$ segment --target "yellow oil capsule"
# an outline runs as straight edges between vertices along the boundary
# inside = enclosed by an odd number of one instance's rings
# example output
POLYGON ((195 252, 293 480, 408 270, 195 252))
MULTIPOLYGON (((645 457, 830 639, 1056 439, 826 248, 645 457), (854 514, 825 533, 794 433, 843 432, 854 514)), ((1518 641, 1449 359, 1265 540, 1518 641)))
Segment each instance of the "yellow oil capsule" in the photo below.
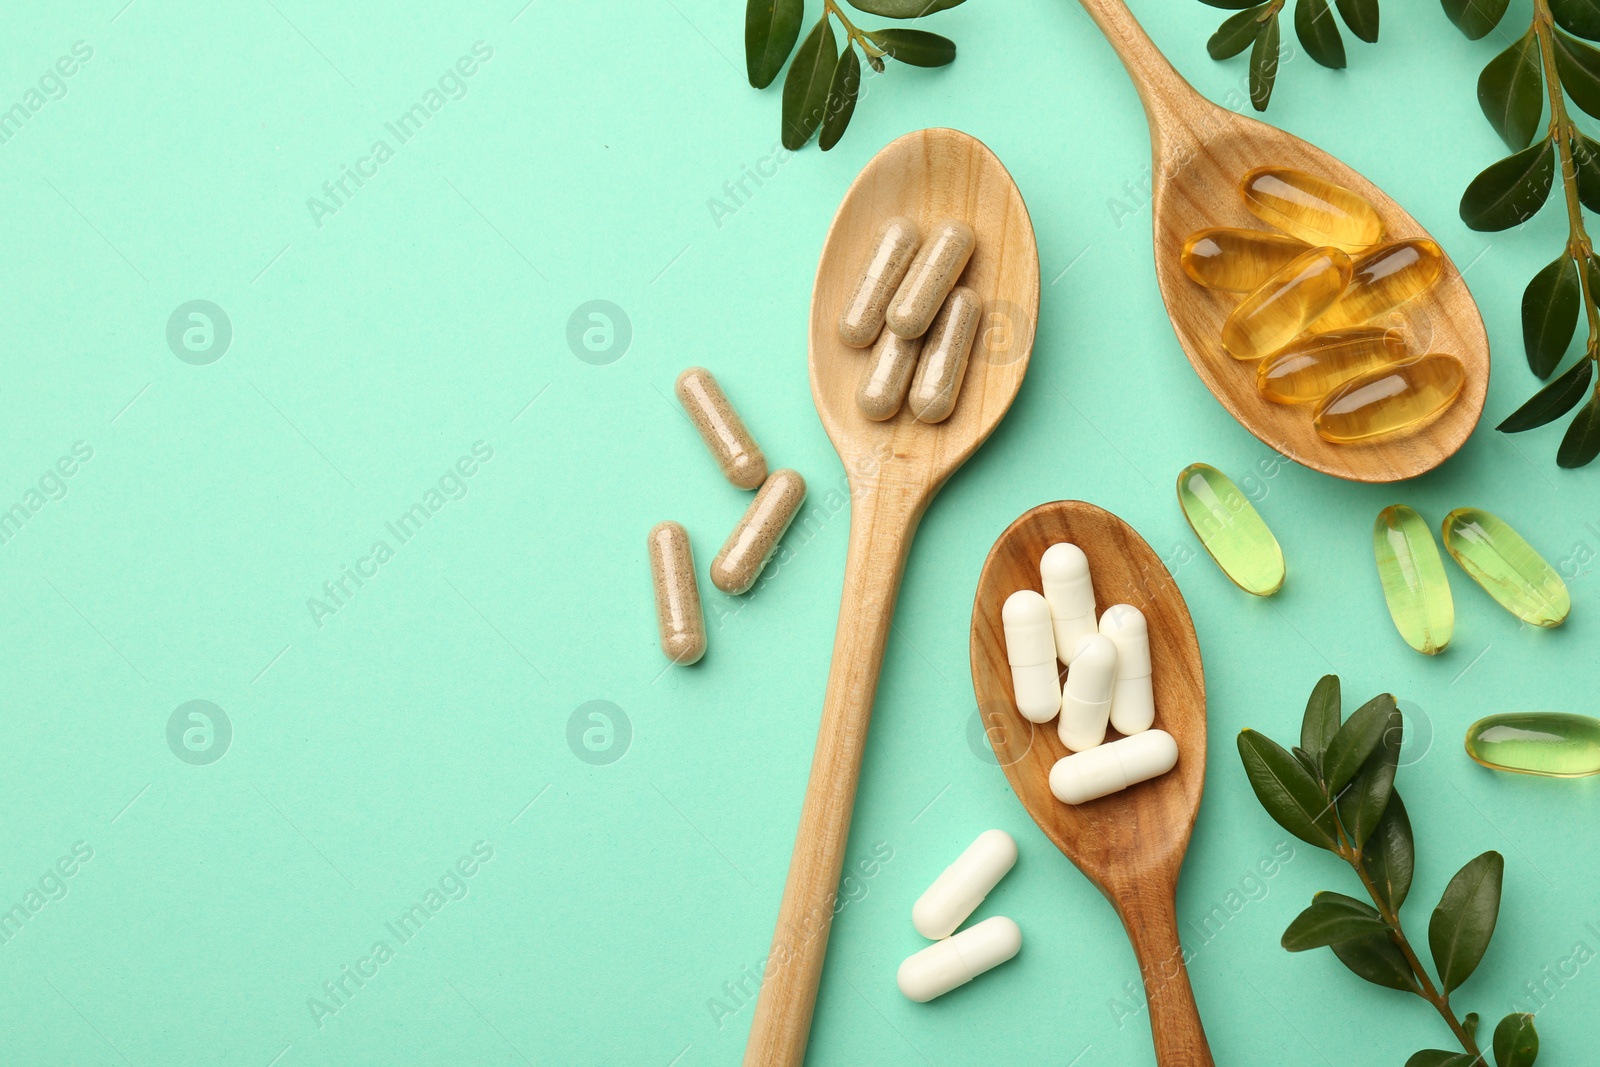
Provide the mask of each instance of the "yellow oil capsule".
POLYGON ((1600 720, 1577 714, 1545 712, 1491 715, 1475 722, 1468 728, 1465 743, 1466 751, 1473 760, 1491 769, 1551 777, 1581 777, 1600 773, 1600 720))
POLYGON ((1415 510, 1402 504, 1382 509, 1373 526, 1373 545, 1380 581, 1391 618, 1403 639, 1415 650, 1432 656, 1444 650, 1452 639, 1454 618, 1453 601, 1447 576, 1430 527, 1415 510))
POLYGON ((1304 336, 1258 366, 1257 389, 1266 400, 1282 404, 1300 404, 1318 401, 1346 382, 1390 364, 1404 360, 1408 354, 1406 343, 1399 331, 1374 327, 1366 327, 1304 336))
POLYGON ((1443 523, 1443 544, 1458 564, 1504 608, 1526 623, 1547 628, 1561 625, 1571 610, 1570 594, 1561 578, 1541 555, 1503 520, 1483 509, 1461 507, 1448 514, 1443 523))
POLYGON ((1429 354, 1385 367, 1345 383, 1322 401, 1314 413, 1314 427, 1319 435, 1333 443, 1350 443, 1421 428, 1441 415, 1459 394, 1466 380, 1462 363, 1449 355, 1429 354))
POLYGON ((1222 329, 1223 348, 1237 360, 1254 360, 1273 354, 1288 344, 1335 303, 1348 284, 1352 264, 1348 256, 1336 248, 1321 247, 1311 249, 1293 259, 1243 299, 1228 317, 1222 329))
POLYGON ((1308 250, 1308 244, 1295 238, 1264 231, 1233 228, 1209 228, 1196 231, 1184 243, 1180 257, 1181 265, 1190 278, 1200 285, 1212 289, 1237 292, 1251 292, 1295 258, 1308 250))
POLYGON ((1314 325, 1320 330, 1331 330, 1357 326, 1399 306, 1424 292, 1436 282, 1442 270, 1443 256, 1437 244, 1426 237, 1387 244, 1364 255, 1354 262, 1350 283, 1343 295, 1314 325))
POLYGON ((1377 211, 1362 197, 1340 186, 1304 172, 1280 167, 1261 167, 1249 171, 1241 180, 1240 191, 1247 209, 1264 221, 1295 237, 1314 245, 1329 245, 1350 253, 1364 252, 1381 239, 1383 227, 1377 211))
POLYGON ((1270 596, 1281 587, 1285 577, 1285 565, 1280 546, 1259 514, 1233 482, 1219 470, 1204 463, 1194 463, 1181 471, 1176 484, 1180 507, 1203 546, 1227 577, 1246 592, 1259 596, 1270 596))

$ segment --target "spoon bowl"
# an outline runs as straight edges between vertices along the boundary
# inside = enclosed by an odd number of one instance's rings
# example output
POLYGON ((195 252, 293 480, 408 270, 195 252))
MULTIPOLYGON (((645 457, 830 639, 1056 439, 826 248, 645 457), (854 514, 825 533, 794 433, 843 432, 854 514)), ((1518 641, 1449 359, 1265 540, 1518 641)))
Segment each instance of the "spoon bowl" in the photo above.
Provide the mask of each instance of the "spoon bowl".
POLYGON ((1240 295, 1204 289, 1183 273, 1179 258, 1183 241, 1196 230, 1220 226, 1271 230, 1245 208, 1238 185, 1245 172, 1260 166, 1288 167, 1321 177, 1366 198, 1384 222, 1384 242, 1430 236, 1422 226, 1379 188, 1336 158, 1292 134, 1218 106, 1200 96, 1161 55, 1120 0, 1080 0, 1113 45, 1135 83, 1149 119, 1152 148, 1152 207, 1156 277, 1178 340, 1198 376, 1228 412, 1263 443, 1303 465, 1340 478, 1364 482, 1393 482, 1430 471, 1458 450, 1478 423, 1486 396, 1490 366, 1488 342, 1479 310, 1455 264, 1445 254, 1439 279, 1433 287, 1376 324, 1400 326, 1414 355, 1437 352, 1460 359, 1466 373, 1465 387, 1441 417, 1421 429, 1365 443, 1335 444, 1324 440, 1313 430, 1311 405, 1284 406, 1264 400, 1255 389, 1256 363, 1235 360, 1221 348, 1221 328, 1240 295))
POLYGON ((917 524, 937 490, 993 430, 1014 399, 1028 365, 1039 301, 1038 260, 1033 228, 1019 191, 1000 161, 980 141, 952 129, 928 129, 905 135, 885 147, 862 170, 843 199, 824 243, 813 292, 810 327, 810 380, 817 411, 847 471, 851 506, 850 532, 839 618, 816 747, 777 924, 746 1047, 745 1065, 798 1067, 804 1056, 826 949, 871 711, 901 576, 917 524), (838 317, 866 262, 881 222, 898 214, 918 220, 925 233, 946 216, 964 219, 978 240, 960 281, 984 299, 984 315, 953 414, 938 425, 921 424, 905 409, 882 423, 867 419, 857 407, 856 392, 870 361, 866 350, 850 348, 838 336, 838 317))
POLYGON ((1184 599, 1161 560, 1137 532, 1113 514, 1083 501, 1057 501, 1028 510, 1000 535, 985 560, 973 601, 970 655, 974 694, 993 750, 1019 800, 1042 831, 1110 901, 1129 934, 1144 977, 1158 1061, 1164 1067, 1198 1067, 1212 1063, 1187 977, 1176 925, 1175 888, 1202 794, 1206 755, 1205 693, 1199 646, 1184 599), (1049 786, 1050 770, 1067 752, 1052 724, 1034 725, 1016 711, 1001 614, 1006 597, 1019 589, 1041 590, 1039 562, 1046 549, 1063 540, 1079 546, 1088 558, 1098 614, 1115 603, 1137 606, 1147 619, 1156 710, 1155 727, 1172 734, 1180 751, 1176 766, 1167 774, 1081 805, 1057 801, 1049 786))

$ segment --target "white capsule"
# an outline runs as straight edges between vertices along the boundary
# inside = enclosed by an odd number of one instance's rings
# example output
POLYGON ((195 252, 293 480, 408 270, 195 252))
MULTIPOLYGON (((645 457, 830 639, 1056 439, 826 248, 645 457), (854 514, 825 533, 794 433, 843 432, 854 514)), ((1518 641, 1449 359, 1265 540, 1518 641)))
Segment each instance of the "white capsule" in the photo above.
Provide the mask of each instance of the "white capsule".
POLYGON ((1008 597, 1002 608, 1002 620, 1016 703, 1019 713, 1033 723, 1046 723, 1059 711, 1061 697, 1049 605, 1040 593, 1030 590, 1019 590, 1008 597))
POLYGON ((1040 571, 1044 597, 1048 601, 1053 622, 1057 658, 1069 665, 1081 639, 1097 632, 1094 613, 1095 601, 1087 558, 1080 548, 1062 541, 1049 547, 1041 558, 1040 571))
POLYGON ((915 903, 912 913, 913 926, 925 937, 936 940, 950 936, 982 902, 988 894, 1014 865, 1018 854, 1015 840, 1003 830, 991 829, 980 834, 951 865, 944 870, 915 903))
POLYGON ((953 936, 937 942, 907 958, 898 969, 897 980, 901 992, 911 1001, 926 1002, 969 982, 975 977, 1014 957, 1021 948, 1021 934, 1016 922, 1006 917, 995 915, 953 936))
POLYGON ((1082 804, 1165 773, 1174 767, 1178 758, 1177 744, 1170 734, 1158 729, 1152 729, 1064 757, 1053 766, 1049 780, 1051 791, 1059 801, 1071 804, 1082 804))
POLYGON ((1148 730, 1155 720, 1155 709, 1151 677, 1152 672, 1147 622, 1141 611, 1132 605, 1118 604, 1107 608, 1100 618, 1099 630, 1116 645, 1117 657, 1115 681, 1110 714, 1110 725, 1125 736, 1148 730))
POLYGON ((1094 633, 1082 639, 1076 648, 1062 693, 1058 734, 1063 744, 1075 752, 1099 746, 1104 740, 1110 711, 1117 665, 1117 647, 1104 635, 1094 633))

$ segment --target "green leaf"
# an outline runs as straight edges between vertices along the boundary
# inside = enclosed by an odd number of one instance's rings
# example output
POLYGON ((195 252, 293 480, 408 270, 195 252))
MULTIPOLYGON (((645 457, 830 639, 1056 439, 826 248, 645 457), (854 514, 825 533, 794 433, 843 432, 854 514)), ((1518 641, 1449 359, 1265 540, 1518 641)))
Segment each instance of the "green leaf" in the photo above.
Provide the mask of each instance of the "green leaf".
POLYGON ((835 69, 829 90, 826 107, 819 138, 819 147, 824 151, 830 150, 842 136, 849 123, 856 105, 861 78, 860 61, 853 44, 847 42, 845 51, 835 69))
POLYGON ((1224 60, 1237 55, 1252 44, 1263 28, 1260 18, 1264 5, 1257 5, 1228 17, 1206 43, 1208 54, 1215 60, 1224 60))
POLYGON ((1347 26, 1360 39, 1368 43, 1376 43, 1379 37, 1379 11, 1378 0, 1336 0, 1336 5, 1347 26))
POLYGON ((748 0, 745 27, 745 46, 749 83, 757 89, 765 88, 775 79, 798 39, 804 6, 803 0, 748 0))
POLYGON ((1556 49, 1555 61, 1559 78, 1563 88, 1578 107, 1591 116, 1600 117, 1600 51, 1558 30, 1554 34, 1556 49))
POLYGON ((1279 49, 1280 31, 1277 12, 1274 12, 1266 21, 1252 48, 1249 64, 1249 92, 1253 107, 1258 111, 1265 111, 1270 101, 1279 65, 1279 49))
POLYGON ((1574 468, 1586 465, 1600 453, 1600 396, 1595 396, 1582 408, 1569 426, 1558 449, 1557 458, 1558 467, 1574 468))
POLYGON ((1548 0, 1551 12, 1556 22, 1562 27, 1572 33, 1592 40, 1600 40, 1600 0, 1548 0))
POLYGON ((1534 1015, 1530 1013, 1513 1013, 1504 1017, 1495 1029, 1493 1040, 1493 1050, 1497 1067, 1532 1067, 1538 1054, 1539 1041, 1534 1024, 1534 1015))
POLYGON ((1202 0, 1202 2, 1214 7, 1223 9, 1236 10, 1261 6, 1261 0, 1202 0))
POLYGON ((1473 1067, 1481 1064, 1481 1059, 1469 1054, 1430 1049, 1419 1051, 1407 1060, 1405 1067, 1473 1067))
POLYGON ((1443 992, 1447 995, 1462 984, 1475 970, 1487 948, 1497 920, 1504 866, 1503 857, 1498 852, 1488 851, 1472 859, 1452 878, 1430 920, 1429 943, 1443 992))
POLYGON ((1510 0, 1442 0, 1443 8, 1450 19, 1470 40, 1477 40, 1488 34, 1498 23, 1505 13, 1510 0))
POLYGON ((1316 684, 1306 706, 1301 729, 1301 749, 1320 763, 1329 743, 1339 730, 1342 714, 1340 683, 1337 675, 1329 674, 1322 677, 1316 684))
POLYGON ((865 12, 889 18, 910 19, 949 9, 961 4, 965 0, 849 0, 851 6, 865 12))
POLYGON ((1474 1012, 1466 1015, 1462 1020, 1463 1028, 1466 1032, 1475 1042, 1479 1021, 1479 1014, 1474 1012))
POLYGON ((1289 952, 1305 951, 1376 934, 1385 936, 1387 928, 1373 908, 1359 901, 1334 893, 1317 893, 1312 903, 1293 920, 1282 936, 1281 946, 1289 952))
POLYGON ((1414 872, 1414 839, 1407 812, 1398 791, 1391 791, 1389 802, 1362 852, 1362 864, 1382 900, 1394 913, 1398 913, 1408 895, 1414 872))
POLYGON ((1525 35, 1488 63, 1481 73, 1478 82, 1478 100, 1485 116, 1510 149, 1518 150, 1528 146, 1537 130, 1544 104, 1544 89, 1538 40, 1531 27, 1525 35))
POLYGON ((893 59, 911 65, 925 67, 937 67, 952 63, 956 57, 956 44, 949 39, 926 31, 907 29, 889 29, 867 32, 867 36, 893 59))
POLYGON ((1529 283, 1522 297, 1522 323, 1524 344, 1530 369, 1541 379, 1548 378, 1563 357, 1577 325, 1581 301, 1581 289, 1577 262, 1564 252, 1559 258, 1540 270, 1529 283))
POLYGON ((1296 0, 1294 23, 1297 36, 1308 55, 1319 64, 1334 69, 1343 69, 1346 65, 1346 56, 1338 25, 1326 0, 1296 0))
POLYGON ((801 44, 790 67, 783 89, 782 145, 792 151, 802 148, 817 129, 824 115, 833 74, 838 61, 838 54, 829 16, 825 13, 801 44))
POLYGON ((1475 177, 1463 195, 1459 210, 1461 218, 1471 228, 1482 231, 1504 230, 1527 220, 1542 207, 1549 195, 1554 174, 1555 156, 1552 143, 1548 137, 1534 145, 1496 162, 1475 177))
POLYGON ((1403 718, 1399 710, 1391 705, 1387 723, 1380 736, 1379 742, 1338 799, 1337 808, 1340 820, 1348 836, 1357 848, 1363 847, 1374 831, 1390 801, 1403 738, 1403 718))
POLYGON ((1330 804, 1315 779, 1292 755, 1270 739, 1247 728, 1239 734, 1237 744, 1247 775, 1259 801, 1271 817, 1292 834, 1312 845, 1332 851, 1337 847, 1337 829, 1330 804))
POLYGON ((1593 362, 1585 357, 1539 391, 1497 427, 1501 432, 1515 433, 1545 425, 1571 410, 1588 394, 1593 362))
POLYGON ((1388 727, 1390 715, 1395 709, 1394 697, 1389 694, 1380 694, 1356 710, 1330 740, 1322 761, 1325 783, 1330 794, 1335 794, 1344 788, 1379 743, 1388 727))
POLYGON ((1600 212, 1600 144, 1577 132, 1571 149, 1577 174, 1578 194, 1581 202, 1592 211, 1600 212))
POLYGON ((1413 974, 1403 955, 1391 939, 1386 935, 1375 935, 1331 945, 1331 949, 1344 965, 1361 978, 1378 985, 1407 992, 1420 993, 1413 974))

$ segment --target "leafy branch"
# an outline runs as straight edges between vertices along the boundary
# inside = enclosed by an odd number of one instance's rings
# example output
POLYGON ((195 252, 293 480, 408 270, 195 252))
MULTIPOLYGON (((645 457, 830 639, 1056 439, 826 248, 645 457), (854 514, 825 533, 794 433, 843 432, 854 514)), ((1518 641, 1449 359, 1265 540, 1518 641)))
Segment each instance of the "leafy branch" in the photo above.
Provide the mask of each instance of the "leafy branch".
MULTIPOLYGON (((1402 926, 1400 910, 1411 889, 1415 863, 1414 837, 1409 818, 1394 784, 1403 736, 1403 720, 1392 695, 1380 694, 1343 720, 1339 679, 1331 674, 1317 682, 1303 716, 1300 743, 1290 751, 1249 728, 1237 737, 1240 756, 1256 796, 1271 817, 1294 836, 1339 857, 1352 867, 1371 903, 1333 892, 1322 892, 1289 924, 1281 942, 1291 953, 1327 946, 1346 967, 1369 982, 1418 996, 1432 1005, 1464 1051, 1426 1049, 1411 1056, 1405 1067, 1471 1067, 1488 1063, 1477 1039, 1478 1015, 1458 1017, 1450 999, 1483 959, 1498 918, 1504 860, 1492 850, 1470 860, 1449 882, 1429 922, 1428 943, 1438 981, 1431 976, 1402 926)), ((1532 1067, 1539 1047, 1532 1014, 1505 1015, 1493 1033, 1492 1051, 1496 1067, 1532 1067)))
MULTIPOLYGON (((1600 117, 1600 51, 1576 38, 1600 39, 1600 10, 1589 0, 1535 0, 1528 31, 1486 65, 1478 82, 1478 98, 1486 117, 1514 153, 1487 168, 1470 183, 1459 206, 1462 219, 1473 229, 1496 232, 1522 223, 1542 209, 1560 173, 1569 230, 1561 256, 1535 274, 1521 298, 1524 345, 1530 369, 1541 379, 1549 379, 1562 362, 1576 330, 1581 306, 1589 331, 1582 356, 1497 426, 1513 434, 1548 424, 1589 398, 1569 425, 1556 454, 1559 467, 1580 467, 1600 455, 1600 381, 1591 389, 1600 352, 1600 308, 1597 304, 1600 265, 1584 223, 1583 208, 1600 211, 1600 145, 1580 132, 1567 111, 1567 98, 1588 115, 1600 117), (1549 116, 1543 139, 1530 146, 1547 104, 1549 116)), ((1446 12, 1468 38, 1480 39, 1496 26, 1505 13, 1508 0, 1445 0, 1446 12)))
MULTIPOLYGON (((782 88, 782 145, 792 151, 803 147, 820 129, 819 146, 826 152, 838 142, 851 120, 860 93, 861 75, 859 49, 875 72, 884 73, 886 58, 913 66, 936 67, 954 62, 956 43, 935 33, 915 29, 859 30, 836 0, 823 0, 822 15, 796 51, 804 15, 804 0, 747 0, 745 38, 748 79, 755 89, 769 87, 793 52, 794 57, 782 88), (845 35, 842 53, 833 29, 835 19, 845 35)), ((849 0, 852 8, 891 19, 914 19, 959 5, 964 0, 849 0)))
MULTIPOLYGON (((1251 103, 1258 112, 1267 110, 1278 72, 1280 43, 1279 14, 1289 0, 1201 0, 1210 6, 1238 11, 1224 21, 1207 43, 1207 51, 1215 61, 1231 58, 1250 48, 1248 80, 1251 103)), ((1318 64, 1340 70, 1347 65, 1342 34, 1327 0, 1295 0, 1293 19, 1296 35, 1307 54, 1318 64)), ((1334 5, 1350 31, 1363 42, 1376 43, 1379 32, 1379 0, 1335 0, 1334 5)))

